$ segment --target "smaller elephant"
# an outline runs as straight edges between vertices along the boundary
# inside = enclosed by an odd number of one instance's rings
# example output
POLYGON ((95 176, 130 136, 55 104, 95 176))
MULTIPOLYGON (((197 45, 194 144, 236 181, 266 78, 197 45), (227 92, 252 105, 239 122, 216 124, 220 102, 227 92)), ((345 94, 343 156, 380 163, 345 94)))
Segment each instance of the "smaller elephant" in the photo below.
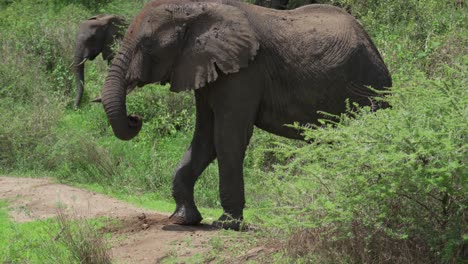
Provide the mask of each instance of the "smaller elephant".
POLYGON ((84 78, 84 64, 86 60, 93 60, 101 53, 104 60, 107 60, 109 64, 114 57, 114 53, 112 47, 116 41, 120 42, 123 37, 124 30, 128 25, 124 18, 116 15, 101 14, 88 19, 81 24, 76 39, 76 43, 74 59, 74 68, 76 79, 76 83, 77 91, 74 103, 74 107, 78 107, 83 96, 84 78))

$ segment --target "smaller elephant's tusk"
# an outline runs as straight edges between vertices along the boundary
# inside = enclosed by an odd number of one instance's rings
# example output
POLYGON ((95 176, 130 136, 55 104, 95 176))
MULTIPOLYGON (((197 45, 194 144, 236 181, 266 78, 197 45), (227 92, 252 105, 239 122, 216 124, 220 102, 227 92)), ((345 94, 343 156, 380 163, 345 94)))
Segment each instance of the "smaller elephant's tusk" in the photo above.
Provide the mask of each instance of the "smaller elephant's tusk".
POLYGON ((102 100, 101 96, 97 97, 94 99, 90 101, 94 103, 98 103, 102 102, 102 100))
MULTIPOLYGON (((75 66, 79 66, 83 64, 83 63, 87 61, 87 58, 84 58, 80 63, 75 66)), ((69 66, 69 68, 73 67, 74 66, 74 62, 72 62, 69 66)))
POLYGON ((87 58, 84 58, 80 63, 75 66, 80 66, 81 65, 87 61, 87 58))
MULTIPOLYGON (((91 102, 96 103, 100 103, 102 102, 102 98, 103 97, 99 96, 97 97, 92 100, 91 101, 91 102)), ((135 89, 133 88, 127 90, 127 95, 132 91, 135 89)))
MULTIPOLYGON (((90 101, 93 103, 100 103, 102 102, 102 98, 103 97, 99 96, 90 101)), ((127 90, 127 95, 131 92, 134 88, 127 90)))

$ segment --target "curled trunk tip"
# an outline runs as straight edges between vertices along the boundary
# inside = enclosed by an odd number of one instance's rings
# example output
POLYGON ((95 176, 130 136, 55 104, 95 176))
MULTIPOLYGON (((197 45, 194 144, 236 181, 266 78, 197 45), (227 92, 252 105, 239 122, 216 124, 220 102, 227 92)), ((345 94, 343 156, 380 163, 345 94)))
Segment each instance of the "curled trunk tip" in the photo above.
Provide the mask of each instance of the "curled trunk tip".
POLYGON ((140 131, 142 127, 142 118, 136 115, 129 115, 126 119, 125 123, 111 122, 111 126, 113 130, 115 136, 120 139, 123 140, 127 141, 132 139, 136 136, 137 136, 140 131))

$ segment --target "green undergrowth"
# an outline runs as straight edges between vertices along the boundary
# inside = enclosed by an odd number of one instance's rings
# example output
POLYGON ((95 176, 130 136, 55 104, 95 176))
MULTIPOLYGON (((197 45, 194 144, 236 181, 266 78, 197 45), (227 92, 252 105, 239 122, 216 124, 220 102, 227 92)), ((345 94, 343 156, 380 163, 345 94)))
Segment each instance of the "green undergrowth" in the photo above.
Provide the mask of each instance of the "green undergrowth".
POLYGON ((99 238, 101 235, 97 233, 98 229, 103 227, 106 221, 105 219, 82 220, 70 215, 65 215, 63 211, 58 210, 58 217, 45 220, 40 220, 22 223, 16 223, 11 220, 8 215, 8 206, 6 202, 0 200, 0 263, 111 263, 103 261, 103 257, 97 257, 104 255, 108 257, 107 248, 106 244, 98 244, 97 241, 104 241, 99 238), (89 250, 89 248, 94 248, 94 250, 89 250), (98 252, 100 254, 92 254, 98 252))
MULTIPOLYGON (((43 256, 43 244, 45 241, 53 239, 53 233, 57 234, 59 230, 58 226, 53 226, 50 221, 41 221, 19 224, 13 223, 9 218, 6 209, 6 203, 0 203, 0 246, 0 259, 1 263, 19 263, 26 262, 39 263, 43 256)), ((60 248, 56 251, 58 259, 64 259, 68 256, 65 248, 60 248)))

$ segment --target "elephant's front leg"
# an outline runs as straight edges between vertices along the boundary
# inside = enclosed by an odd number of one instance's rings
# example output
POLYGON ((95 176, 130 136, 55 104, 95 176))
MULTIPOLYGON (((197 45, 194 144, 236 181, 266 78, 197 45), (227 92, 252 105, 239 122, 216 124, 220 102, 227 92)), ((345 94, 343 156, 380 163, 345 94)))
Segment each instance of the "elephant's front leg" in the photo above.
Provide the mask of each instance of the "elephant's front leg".
POLYGON ((176 209, 171 218, 175 223, 185 225, 194 225, 200 223, 202 218, 194 202, 194 185, 199 176, 209 164, 214 160, 216 156, 213 139, 213 114, 207 105, 197 93, 195 97, 196 101, 197 115, 196 126, 192 142, 175 172, 173 178, 172 194, 176 202, 176 209))

